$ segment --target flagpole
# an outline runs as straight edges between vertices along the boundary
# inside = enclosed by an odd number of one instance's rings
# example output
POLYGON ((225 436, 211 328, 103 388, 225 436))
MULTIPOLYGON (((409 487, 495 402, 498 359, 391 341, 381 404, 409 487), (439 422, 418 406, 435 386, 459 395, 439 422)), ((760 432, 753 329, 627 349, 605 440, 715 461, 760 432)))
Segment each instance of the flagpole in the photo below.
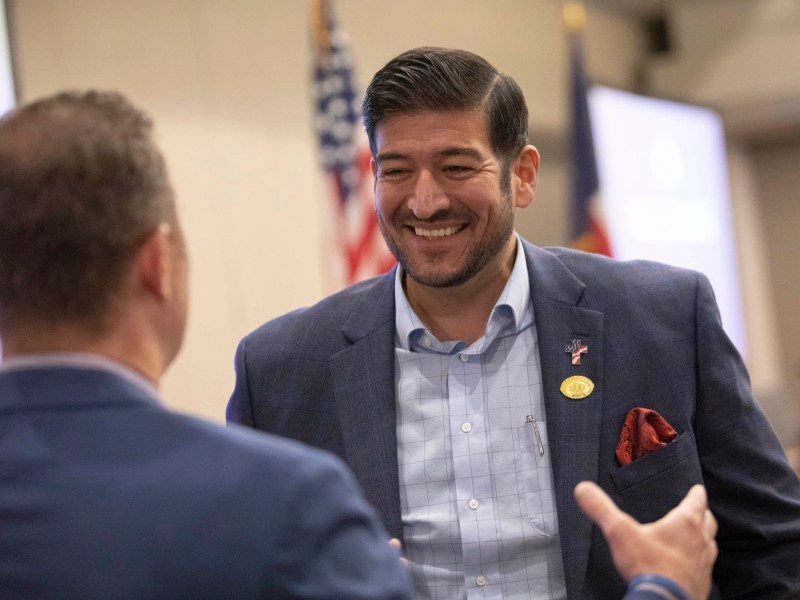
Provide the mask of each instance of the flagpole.
POLYGON ((327 0, 311 0, 311 8, 310 12, 311 18, 311 28, 314 48, 318 56, 321 57, 329 53, 331 48, 330 36, 327 23, 327 18, 329 9, 327 0))
POLYGON ((586 12, 584 4, 581 0, 568 0, 563 3, 563 13, 564 23, 568 33, 575 34, 582 32, 584 30, 586 21, 586 12))

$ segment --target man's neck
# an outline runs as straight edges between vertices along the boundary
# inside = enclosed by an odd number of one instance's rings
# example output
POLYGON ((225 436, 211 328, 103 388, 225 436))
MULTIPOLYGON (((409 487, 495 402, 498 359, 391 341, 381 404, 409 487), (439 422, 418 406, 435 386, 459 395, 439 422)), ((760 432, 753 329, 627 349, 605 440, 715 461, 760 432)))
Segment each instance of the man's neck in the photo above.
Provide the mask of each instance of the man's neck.
POLYGON ((511 274, 516 256, 516 236, 513 244, 468 281, 458 286, 438 288, 423 285, 406 276, 404 287, 408 301, 427 329, 440 341, 464 340, 472 344, 484 335, 489 317, 511 274))
POLYGON ((24 332, 18 335, 14 333, 6 333, 2 339, 2 352, 4 360, 19 357, 41 354, 64 353, 80 353, 96 355, 119 363, 142 376, 158 388, 163 369, 160 365, 157 349, 146 345, 143 340, 137 340, 135 335, 128 337, 120 332, 108 333, 99 333, 80 327, 69 325, 61 325, 52 327, 34 326, 26 327, 24 332))

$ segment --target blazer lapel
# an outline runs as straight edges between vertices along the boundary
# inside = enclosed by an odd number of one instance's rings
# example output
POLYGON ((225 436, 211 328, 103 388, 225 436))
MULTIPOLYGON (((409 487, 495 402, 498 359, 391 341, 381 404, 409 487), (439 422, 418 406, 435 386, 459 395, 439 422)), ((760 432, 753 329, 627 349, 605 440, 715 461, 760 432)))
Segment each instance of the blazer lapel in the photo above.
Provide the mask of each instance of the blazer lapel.
POLYGON ((397 457, 394 367, 394 346, 395 328, 394 305, 394 270, 376 281, 375 285, 354 306, 350 317, 343 325, 342 332, 352 344, 329 359, 347 462, 362 487, 366 498, 381 514, 384 525, 392 537, 402 538, 397 457))
POLYGON ((603 398, 603 313, 577 306, 584 295, 585 286, 557 257, 526 242, 525 247, 531 285, 531 294, 539 345, 548 435, 551 441, 552 463, 562 551, 568 597, 578 597, 584 581, 591 542, 592 524, 582 514, 573 497, 573 488, 581 480, 597 481, 603 398), (586 398, 572 399, 563 394, 560 389, 564 381, 573 376, 587 377, 595 387, 586 398), (573 365, 567 346, 578 340, 588 351, 580 356, 580 364, 573 365))

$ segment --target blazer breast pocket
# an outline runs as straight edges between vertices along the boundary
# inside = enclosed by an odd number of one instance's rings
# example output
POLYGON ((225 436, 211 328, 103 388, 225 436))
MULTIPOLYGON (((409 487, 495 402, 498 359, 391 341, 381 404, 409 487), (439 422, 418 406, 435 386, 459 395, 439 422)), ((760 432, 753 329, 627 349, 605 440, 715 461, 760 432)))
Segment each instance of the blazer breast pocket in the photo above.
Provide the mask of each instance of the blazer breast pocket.
POLYGON ((678 504, 693 484, 703 484, 702 470, 694 436, 692 430, 687 430, 669 444, 626 465, 613 470, 609 474, 614 484, 620 507, 630 513, 638 519, 647 521, 659 518, 678 504))

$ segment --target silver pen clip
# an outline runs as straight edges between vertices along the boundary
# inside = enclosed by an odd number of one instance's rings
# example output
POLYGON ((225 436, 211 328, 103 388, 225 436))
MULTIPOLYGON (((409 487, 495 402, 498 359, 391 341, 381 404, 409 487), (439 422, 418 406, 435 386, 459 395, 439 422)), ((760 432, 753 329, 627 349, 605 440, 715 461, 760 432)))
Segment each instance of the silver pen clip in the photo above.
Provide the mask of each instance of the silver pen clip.
POLYGON ((531 424, 536 440, 539 452, 541 456, 544 456, 544 449, 542 440, 538 426, 537 422, 532 415, 526 415, 526 423, 531 424))

